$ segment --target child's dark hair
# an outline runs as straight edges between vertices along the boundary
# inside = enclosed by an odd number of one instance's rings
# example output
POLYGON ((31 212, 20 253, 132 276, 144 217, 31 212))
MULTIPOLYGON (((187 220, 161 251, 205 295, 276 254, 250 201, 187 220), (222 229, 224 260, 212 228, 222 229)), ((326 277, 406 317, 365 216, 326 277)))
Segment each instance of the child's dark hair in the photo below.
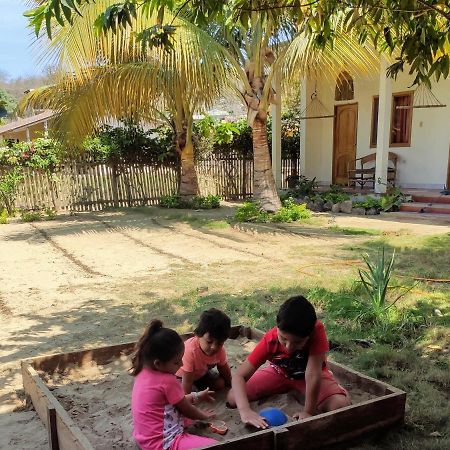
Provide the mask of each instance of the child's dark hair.
POLYGON ((199 322, 194 332, 195 335, 200 337, 204 335, 205 333, 209 333, 210 337, 219 341, 219 342, 223 342, 229 338, 230 334, 231 327, 231 323, 230 319, 226 314, 219 310, 215 308, 210 309, 205 311, 201 314, 199 322))
POLYGON ((177 355, 182 349, 184 345, 183 341, 176 331, 163 327, 163 323, 159 320, 152 320, 137 343, 135 348, 135 352, 132 358, 132 362, 131 375, 136 376, 142 370, 145 365, 150 365, 156 360, 163 362, 167 362, 177 355))
POLYGON ((299 337, 308 337, 313 332, 317 318, 315 310, 312 304, 303 296, 294 296, 285 301, 281 306, 277 315, 277 327, 281 330, 299 337))

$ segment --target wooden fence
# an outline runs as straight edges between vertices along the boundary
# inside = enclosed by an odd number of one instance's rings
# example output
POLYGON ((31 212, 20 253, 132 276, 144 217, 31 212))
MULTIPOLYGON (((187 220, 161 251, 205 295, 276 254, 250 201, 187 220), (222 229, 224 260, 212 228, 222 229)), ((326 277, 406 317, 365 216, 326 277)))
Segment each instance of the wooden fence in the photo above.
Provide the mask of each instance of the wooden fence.
MULTIPOLYGON (((149 205, 157 204, 162 196, 177 192, 179 170, 176 165, 119 164, 115 166, 99 163, 74 162, 65 164, 60 170, 51 177, 42 172, 26 169, 24 179, 20 186, 15 207, 26 209, 55 208, 60 211, 95 211, 110 207, 149 205)), ((227 200, 243 199, 251 196, 253 187, 253 160, 232 154, 225 157, 212 155, 197 162, 197 171, 201 195, 218 195, 227 200)), ((299 173, 299 160, 282 160, 282 173, 283 187, 287 187, 286 176, 299 173)))

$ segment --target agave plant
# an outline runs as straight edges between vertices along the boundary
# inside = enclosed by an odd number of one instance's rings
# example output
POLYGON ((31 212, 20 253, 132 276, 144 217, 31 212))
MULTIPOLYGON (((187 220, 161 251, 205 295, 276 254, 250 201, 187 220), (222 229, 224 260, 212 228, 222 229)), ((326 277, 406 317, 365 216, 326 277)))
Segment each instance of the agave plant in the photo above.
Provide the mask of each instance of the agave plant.
POLYGON ((389 303, 387 298, 389 286, 394 266, 395 254, 395 250, 392 254, 390 258, 386 258, 384 246, 373 261, 370 259, 369 255, 363 255, 363 259, 368 269, 359 269, 359 276, 362 284, 368 297, 369 303, 369 310, 376 318, 380 318, 393 303, 389 303))

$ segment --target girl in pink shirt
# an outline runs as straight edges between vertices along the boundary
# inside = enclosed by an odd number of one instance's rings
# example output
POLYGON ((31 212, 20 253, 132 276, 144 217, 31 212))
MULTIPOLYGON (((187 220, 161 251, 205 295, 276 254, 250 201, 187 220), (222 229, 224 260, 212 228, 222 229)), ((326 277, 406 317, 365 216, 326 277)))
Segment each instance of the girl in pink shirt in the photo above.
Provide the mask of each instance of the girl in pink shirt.
POLYGON ((214 412, 209 410, 201 410, 192 404, 200 400, 212 400, 212 392, 207 389, 199 393, 185 395, 181 384, 175 374, 181 366, 184 352, 184 345, 180 336, 173 330, 164 327, 160 320, 153 320, 137 343, 135 355, 132 360, 132 374, 135 378, 132 395, 131 404, 133 420, 133 436, 139 446, 143 450, 185 450, 201 448, 216 443, 213 439, 189 434, 184 432, 185 418, 196 420, 209 420, 214 417, 214 412))
POLYGON ((230 318, 223 312, 215 308, 204 311, 201 315, 200 320, 194 332, 194 336, 185 342, 185 351, 182 362, 182 366, 178 371, 176 375, 181 378, 184 391, 187 394, 191 393, 193 385, 201 389, 207 387, 216 391, 231 385, 231 373, 224 347, 225 341, 229 338, 231 327, 230 318), (217 368, 217 371, 212 371, 213 368, 217 368))

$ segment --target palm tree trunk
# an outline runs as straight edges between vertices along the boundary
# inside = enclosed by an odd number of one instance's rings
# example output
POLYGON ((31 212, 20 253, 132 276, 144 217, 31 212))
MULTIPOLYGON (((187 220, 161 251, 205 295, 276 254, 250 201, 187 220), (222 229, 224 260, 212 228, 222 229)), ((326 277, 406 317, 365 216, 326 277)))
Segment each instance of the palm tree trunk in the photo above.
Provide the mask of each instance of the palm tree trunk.
POLYGON ((188 139, 184 142, 178 142, 183 145, 178 145, 180 155, 181 165, 180 189, 179 193, 184 199, 188 200, 199 194, 199 188, 197 174, 195 169, 193 144, 191 139, 188 139))
POLYGON ((277 192, 273 175, 268 143, 267 136, 267 118, 262 118, 259 113, 254 120, 252 129, 254 168, 254 197, 260 202, 263 209, 270 212, 274 212, 281 208, 281 203, 277 192))

